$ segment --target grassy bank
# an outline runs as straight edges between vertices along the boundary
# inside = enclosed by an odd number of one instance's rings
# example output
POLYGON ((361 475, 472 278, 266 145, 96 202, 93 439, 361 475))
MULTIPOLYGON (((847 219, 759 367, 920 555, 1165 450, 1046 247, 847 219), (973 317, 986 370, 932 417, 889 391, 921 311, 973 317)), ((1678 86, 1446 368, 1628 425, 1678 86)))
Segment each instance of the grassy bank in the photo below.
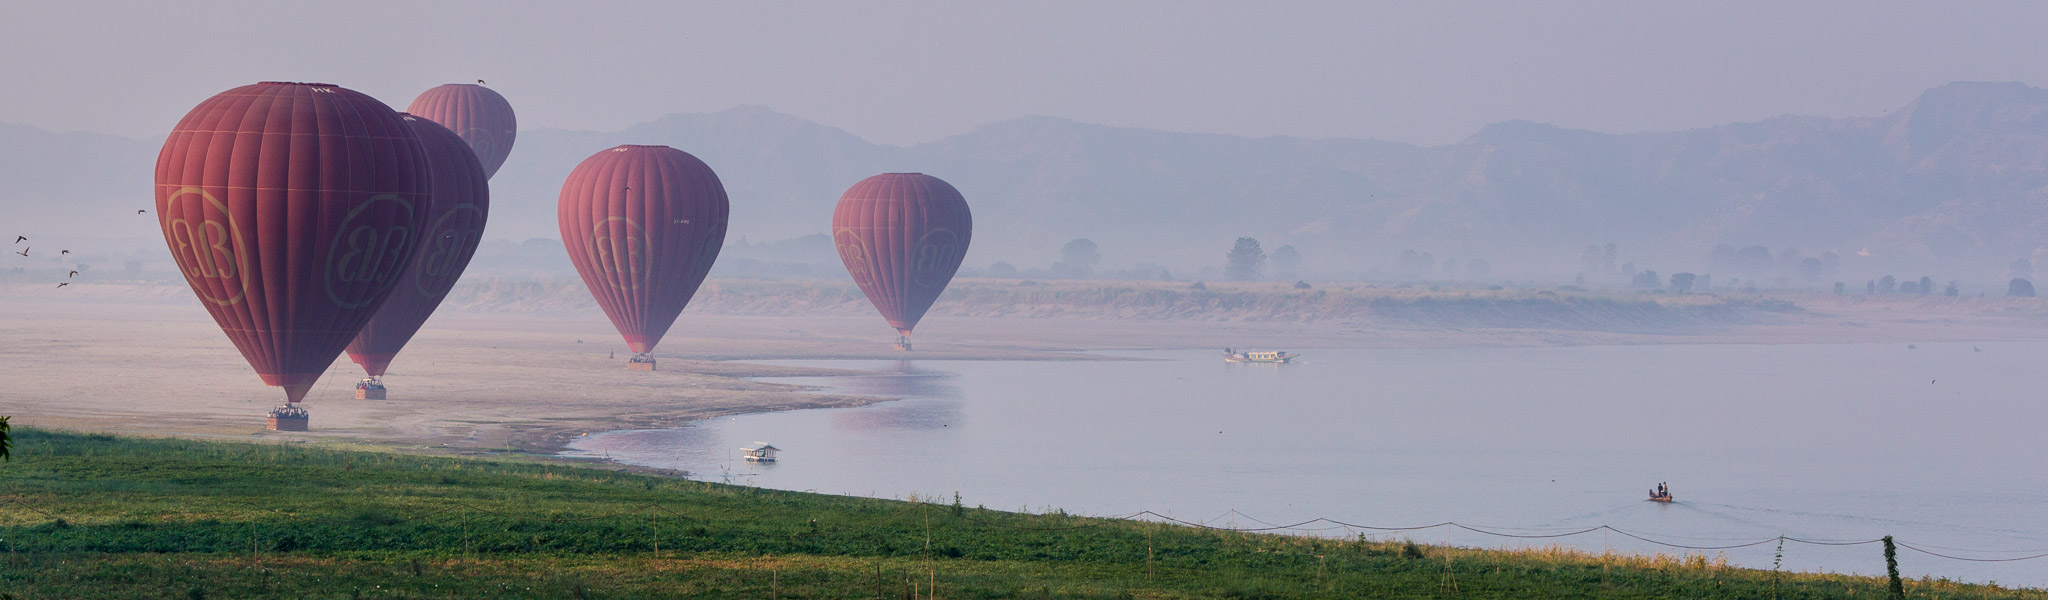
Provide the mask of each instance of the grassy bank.
MULTIPOLYGON (((459 459, 292 445, 125 438, 16 429, 15 461, 0 467, 0 533, 8 553, 0 564, 0 590, 17 598, 667 598, 714 597, 989 598, 1326 598, 1365 597, 1582 598, 1883 598, 1882 579, 1735 569, 1707 559, 1599 556, 1563 551, 1507 552, 1220 532, 1119 520, 996 512, 944 502, 918 503, 783 492, 517 460, 459 459)), ((1910 581, 1914 596, 2048 598, 2044 593, 1910 581)))

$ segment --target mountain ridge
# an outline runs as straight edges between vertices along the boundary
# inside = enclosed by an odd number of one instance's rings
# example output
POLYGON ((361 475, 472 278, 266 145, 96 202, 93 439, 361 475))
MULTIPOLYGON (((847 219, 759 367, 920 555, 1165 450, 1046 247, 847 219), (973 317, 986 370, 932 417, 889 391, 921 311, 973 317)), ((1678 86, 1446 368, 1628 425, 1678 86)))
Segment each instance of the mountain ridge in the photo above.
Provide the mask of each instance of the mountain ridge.
MULTIPOLYGON (((493 186, 492 238, 555 237, 553 203, 563 177, 585 156, 620 143, 666 143, 701 157, 718 172, 734 202, 732 235, 767 241, 825 232, 838 194, 857 180, 882 171, 920 171, 944 177, 968 194, 979 223, 970 268, 1000 260, 1028 266, 1050 264, 1070 238, 1093 238, 1110 264, 1152 263, 1183 271, 1213 266, 1237 235, 1301 249, 1307 270, 1325 273, 1392 273, 1402 251, 1427 252, 1440 259, 1490 260, 1496 273, 1568 277, 1581 269, 1580 248, 1615 243, 1622 261, 1674 270, 1707 268, 1708 251, 1718 245, 1761 245, 1790 256, 1828 251, 1847 258, 1841 273, 1923 269, 1991 279, 2003 274, 2004 264, 2048 246, 2048 91, 2018 83, 1959 82, 1932 88, 1885 115, 1832 118, 1792 115, 1678 131, 1611 134, 1518 120, 1488 124, 1456 144, 1425 146, 1361 139, 1185 133, 1082 123, 1057 117, 1027 116, 991 123, 939 140, 903 146, 872 143, 848 132, 753 104, 710 113, 672 113, 614 132, 525 130, 493 186)), ((69 195, 68 205, 99 210, 112 203, 144 204, 153 149, 145 142, 92 134, 52 134, 17 125, 0 125, 0 157, 22 157, 16 167, 0 166, 0 192, 12 197, 69 195)), ((64 210, 23 210, 29 217, 78 219, 64 210)))

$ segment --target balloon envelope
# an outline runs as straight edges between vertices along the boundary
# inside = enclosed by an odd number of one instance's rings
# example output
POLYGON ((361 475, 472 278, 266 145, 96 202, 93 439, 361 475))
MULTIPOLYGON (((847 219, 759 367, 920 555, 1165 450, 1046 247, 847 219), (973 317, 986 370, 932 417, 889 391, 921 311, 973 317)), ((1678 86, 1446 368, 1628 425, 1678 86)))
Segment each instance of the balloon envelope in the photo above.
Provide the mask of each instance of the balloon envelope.
POLYGON ((854 280, 891 326, 907 336, 936 300, 960 266, 971 238, 972 220, 968 205, 957 189, 940 179, 919 173, 889 173, 869 177, 849 188, 837 203, 833 218, 834 240, 843 262, 854 280))
POLYGON ((489 195, 487 179, 476 157, 464 141, 448 129, 426 119, 401 114, 404 121, 419 136, 432 171, 432 202, 424 207, 428 224, 419 236, 420 248, 389 296, 346 349, 350 358, 374 378, 384 375, 391 360, 420 329, 458 279, 476 251, 488 215, 489 195))
POLYGON ((567 252, 590 291, 634 352, 650 352, 693 296, 713 264, 724 242, 729 211, 728 198, 716 174, 696 157, 666 146, 627 145, 601 151, 579 164, 567 178, 558 199, 558 222, 567 252))
POLYGON ((407 113, 434 121, 459 135, 475 153, 488 180, 500 168, 508 156, 516 138, 516 120, 512 107, 505 98, 489 88, 474 84, 447 84, 432 88, 421 94, 407 107, 407 113))
POLYGON ((189 112, 166 139, 157 164, 154 196, 160 224, 173 258, 202 303, 266 384, 284 387, 289 402, 299 401, 388 295, 418 246, 416 233, 425 227, 431 192, 426 154, 416 135, 392 109, 367 95, 329 84, 265 82, 232 89, 207 99, 189 112))

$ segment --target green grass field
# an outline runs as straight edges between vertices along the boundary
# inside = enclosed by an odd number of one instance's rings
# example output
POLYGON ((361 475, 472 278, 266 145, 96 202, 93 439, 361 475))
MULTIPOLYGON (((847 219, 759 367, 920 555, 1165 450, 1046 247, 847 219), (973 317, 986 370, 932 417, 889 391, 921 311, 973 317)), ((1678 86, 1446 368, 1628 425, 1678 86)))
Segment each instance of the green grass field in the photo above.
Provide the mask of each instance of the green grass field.
MULTIPOLYGON (((1428 598, 1884 598, 1884 579, 1734 569, 1704 557, 1599 556, 1561 550, 1495 551, 1223 532, 1120 520, 1008 513, 961 506, 773 491, 514 459, 461 459, 303 445, 144 439, 17 429, 13 463, 0 463, 0 592, 15 598, 1428 598)), ((1909 580, 1907 593, 1914 598, 2048 598, 2047 593, 1909 580)))

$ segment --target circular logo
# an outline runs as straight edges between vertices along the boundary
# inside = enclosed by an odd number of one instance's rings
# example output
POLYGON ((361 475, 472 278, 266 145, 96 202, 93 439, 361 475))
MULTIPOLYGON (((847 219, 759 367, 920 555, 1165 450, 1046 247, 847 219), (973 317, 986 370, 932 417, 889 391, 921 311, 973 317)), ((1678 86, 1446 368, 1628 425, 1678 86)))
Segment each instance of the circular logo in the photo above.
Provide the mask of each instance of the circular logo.
POLYGON ((175 260, 195 291, 204 300, 221 305, 230 305, 240 302, 246 295, 247 279, 243 276, 247 271, 246 245, 229 209, 222 201, 198 187, 182 187, 168 194, 163 211, 164 232, 175 260))
POLYGON ((870 255, 864 242, 856 231, 850 228, 840 228, 835 231, 835 245, 849 273, 856 282, 866 285, 873 270, 870 255))
POLYGON ((952 229, 935 229, 925 233, 914 246, 910 269, 912 284, 923 287, 944 286, 956 271, 962 259, 963 249, 958 235, 952 229))
POLYGON ((600 272, 620 275, 613 278, 622 286, 629 289, 636 288, 645 277, 646 271, 647 250, 644 229, 637 221, 623 217, 608 217, 601 220, 594 226, 589 251, 589 255, 600 272))
POLYGON ((394 194, 381 194, 373 196, 350 211, 332 237, 328 252, 326 290, 331 301, 346 310, 369 306, 396 282, 416 248, 411 227, 414 209, 412 202, 394 194))
POLYGON ((466 259, 473 255, 480 242, 485 218, 485 213, 474 204, 466 203, 453 207, 428 228, 428 237, 422 239, 413 279, 416 291, 426 298, 438 298, 452 288, 466 263, 466 259))

